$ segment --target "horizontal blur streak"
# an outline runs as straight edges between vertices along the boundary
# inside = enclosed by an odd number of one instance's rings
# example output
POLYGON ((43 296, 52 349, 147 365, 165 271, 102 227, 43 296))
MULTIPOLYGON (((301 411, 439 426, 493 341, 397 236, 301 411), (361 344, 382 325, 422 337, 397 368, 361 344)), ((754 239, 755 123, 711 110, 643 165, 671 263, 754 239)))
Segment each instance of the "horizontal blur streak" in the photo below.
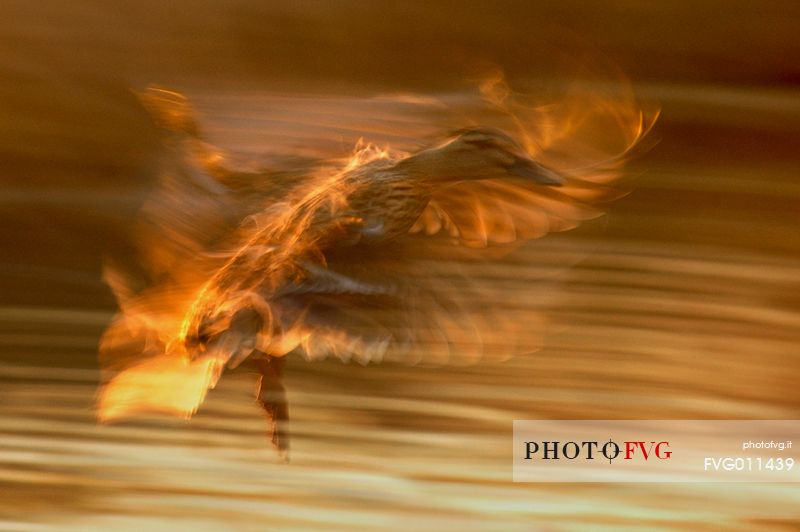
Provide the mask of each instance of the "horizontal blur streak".
MULTIPOLYGON (((792 418, 799 406, 791 367, 796 367, 798 336, 797 311, 759 313, 758 298, 777 294, 786 281, 800 273, 799 261, 773 260, 760 276, 753 268, 758 255, 707 248, 671 248, 669 252, 637 242, 604 243, 595 255, 570 273, 566 297, 553 310, 567 329, 553 337, 540 355, 453 371, 385 366, 342 366, 338 363, 307 364, 294 359, 287 377, 293 411, 294 451, 291 466, 278 465, 264 444, 260 413, 248 396, 256 380, 246 372, 236 372, 221 382, 190 426, 155 418, 114 426, 94 427, 90 406, 97 377, 92 370, 41 369, 15 364, 0 368, 5 393, 1 407, 3 482, 51 491, 78 528, 132 527, 145 523, 233 523, 244 528, 263 519, 275 526, 323 526, 333 518, 344 528, 406 521, 410 510, 421 527, 438 527, 442 510, 464 525, 496 522, 519 528, 533 521, 554 525, 603 522, 692 529, 720 525, 744 529, 751 518, 793 519, 797 490, 770 486, 680 487, 670 485, 627 488, 617 486, 547 487, 513 485, 508 482, 510 420, 517 418, 651 418, 656 415, 679 418, 792 418), (708 305, 716 300, 726 304, 729 314, 698 316, 694 302, 708 305), (680 297, 688 304, 665 306, 665 301, 680 297), (636 298, 635 312, 625 310, 629 299, 636 298)), ((97 329, 99 315, 60 312, 64 330, 97 329)), ((2 311, 4 328, 17 320, 32 324, 51 316, 24 308, 2 311)), ((21 505, 34 515, 43 504, 15 489, 4 510, 14 516, 21 505)), ((16 344, 18 350, 37 358, 60 347, 16 344)))

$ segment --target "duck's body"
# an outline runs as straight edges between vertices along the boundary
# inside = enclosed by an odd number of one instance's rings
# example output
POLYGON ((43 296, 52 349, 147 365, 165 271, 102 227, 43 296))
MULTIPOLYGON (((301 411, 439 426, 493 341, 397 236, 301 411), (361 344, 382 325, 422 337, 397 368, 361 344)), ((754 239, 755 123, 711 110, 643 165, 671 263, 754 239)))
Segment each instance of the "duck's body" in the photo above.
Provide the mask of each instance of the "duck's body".
MULTIPOLYGON (((194 350, 200 351, 228 330, 227 322, 238 312, 255 304, 263 318, 260 341, 246 339, 247 349, 254 349, 258 344, 272 356, 283 356, 297 345, 280 338, 282 332, 296 317, 283 316, 279 299, 300 291, 308 293, 316 286, 321 290, 369 294, 382 289, 335 274, 326 268, 328 252, 350 247, 381 245, 408 234, 419 220, 437 190, 459 181, 500 179, 521 181, 529 186, 550 186, 562 184, 562 177, 535 163, 513 139, 501 131, 487 128, 473 128, 459 132, 442 143, 409 156, 393 160, 380 158, 354 167, 306 187, 297 201, 278 212, 247 240, 238 251, 209 281, 187 317, 186 340, 194 350), (229 305, 238 298, 242 302, 229 305)), ((238 363, 244 355, 237 350, 229 355, 238 363)), ((459 237, 457 228, 452 226, 450 236, 459 237)))

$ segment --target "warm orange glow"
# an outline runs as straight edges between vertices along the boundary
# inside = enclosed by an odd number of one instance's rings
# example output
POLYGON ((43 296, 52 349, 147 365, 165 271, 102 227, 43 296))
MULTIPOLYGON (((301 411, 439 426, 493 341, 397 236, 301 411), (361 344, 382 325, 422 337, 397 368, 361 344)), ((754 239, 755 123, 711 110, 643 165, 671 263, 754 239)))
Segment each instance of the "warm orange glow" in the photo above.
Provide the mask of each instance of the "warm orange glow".
MULTIPOLYGON (((254 350, 280 357, 299 347, 310 359, 330 355, 367 362, 385 359, 439 363, 475 361, 483 355, 501 359, 511 355, 497 346, 519 344, 535 350, 541 339, 541 317, 505 315, 503 327, 485 313, 479 290, 455 313, 441 309, 439 301, 464 295, 444 286, 435 295, 415 302, 417 311, 437 317, 433 323, 427 318, 407 326, 423 346, 417 351, 392 352, 390 333, 371 339, 307 321, 305 310, 291 311, 274 304, 270 297, 286 287, 302 286, 310 274, 307 265, 328 269, 324 246, 337 238, 346 238, 349 224, 363 222, 347 203, 359 184, 351 177, 382 163, 403 162, 411 154, 359 141, 349 158, 321 161, 281 197, 265 199, 239 226, 223 231, 221 219, 182 217, 181 206, 186 202, 211 203, 216 200, 211 192, 192 190, 180 180, 182 167, 222 182, 227 154, 194 137, 196 126, 186 99, 176 92, 153 89, 142 97, 166 128, 186 134, 172 141, 183 166, 166 170, 159 193, 145 206, 138 232, 142 261, 151 277, 158 280, 142 290, 134 290, 135 281, 109 263, 105 274, 119 301, 120 313, 101 342, 101 359, 112 372, 99 397, 99 418, 111 420, 142 411, 157 411, 191 417, 226 365, 236 366, 254 350), (243 308, 255 309, 264 322, 254 339, 234 336, 210 347, 197 338, 216 337, 229 330, 234 313, 243 308), (223 235, 212 245, 203 240, 216 231, 223 235)), ((572 228, 603 213, 600 204, 625 193, 616 185, 628 153, 651 128, 657 113, 645 114, 627 88, 612 94, 570 90, 561 101, 537 106, 511 91, 500 73, 481 83, 482 104, 472 104, 476 117, 493 116, 494 123, 520 138, 529 156, 565 177, 558 189, 486 176, 468 176, 431 191, 430 202, 408 232, 433 237, 441 232, 449 236, 446 245, 478 249, 503 245, 508 253, 513 243, 572 228)), ((452 253, 448 267, 457 269, 467 255, 452 253)), ((429 105, 431 98, 401 99, 405 105, 429 105)))
POLYGON ((129 368, 114 378, 105 388, 100 398, 98 419, 106 422, 144 412, 158 412, 188 418, 194 414, 204 399, 207 391, 215 385, 222 371, 222 366, 217 360, 209 359, 190 361, 185 358, 167 355, 159 355, 129 368))

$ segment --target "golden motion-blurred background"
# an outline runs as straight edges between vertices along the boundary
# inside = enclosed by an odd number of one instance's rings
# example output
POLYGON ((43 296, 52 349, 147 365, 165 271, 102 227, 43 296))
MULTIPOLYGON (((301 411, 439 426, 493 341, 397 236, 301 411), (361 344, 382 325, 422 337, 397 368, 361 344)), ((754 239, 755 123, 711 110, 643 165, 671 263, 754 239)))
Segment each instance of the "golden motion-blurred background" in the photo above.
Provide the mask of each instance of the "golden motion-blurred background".
MULTIPOLYGON (((511 421, 516 418, 797 419, 800 403, 800 18, 797 2, 353 2, 27 2, 8 0, 0 6, 0 482, 0 530, 171 530, 458 528, 466 530, 795 529, 800 525, 800 490, 792 485, 528 485, 511 483, 511 421), (382 94, 449 95, 468 91, 499 66, 513 87, 531 94, 557 94, 561 86, 603 91, 627 78, 640 101, 662 108, 651 149, 631 162, 635 190, 612 205, 603 223, 567 241, 581 252, 531 305, 552 324, 541 351, 505 362, 438 368, 310 362, 290 356, 286 374, 294 435, 291 465, 278 464, 265 439, 261 413, 251 396, 256 377, 245 367, 229 373, 191 422, 148 415, 113 425, 96 426, 97 342, 117 307, 101 276, 102 256, 128 254, 131 223, 156 183, 160 135, 132 91, 156 83, 189 95, 214 143, 251 157, 270 153, 280 132, 296 133, 303 99, 363 102, 382 94)), ((329 127, 326 146, 347 155, 363 131, 346 123, 348 106, 341 106, 343 122, 329 127)), ((530 271, 520 263, 486 273, 508 282, 524 280, 530 271)), ((556 256, 566 248, 543 239, 541 256, 556 256)))

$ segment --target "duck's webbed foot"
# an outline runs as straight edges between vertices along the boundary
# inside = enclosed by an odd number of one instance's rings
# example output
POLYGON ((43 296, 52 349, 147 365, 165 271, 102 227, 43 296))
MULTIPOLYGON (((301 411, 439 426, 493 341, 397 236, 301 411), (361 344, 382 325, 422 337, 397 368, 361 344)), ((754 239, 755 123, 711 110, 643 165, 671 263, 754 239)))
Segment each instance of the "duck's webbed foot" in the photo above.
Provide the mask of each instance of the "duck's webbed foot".
POLYGON ((285 388, 282 382, 282 369, 284 362, 283 357, 274 357, 266 354, 254 360, 262 373, 258 393, 258 399, 266 414, 269 425, 268 434, 274 447, 282 459, 288 462, 289 441, 288 420, 288 407, 285 388))

